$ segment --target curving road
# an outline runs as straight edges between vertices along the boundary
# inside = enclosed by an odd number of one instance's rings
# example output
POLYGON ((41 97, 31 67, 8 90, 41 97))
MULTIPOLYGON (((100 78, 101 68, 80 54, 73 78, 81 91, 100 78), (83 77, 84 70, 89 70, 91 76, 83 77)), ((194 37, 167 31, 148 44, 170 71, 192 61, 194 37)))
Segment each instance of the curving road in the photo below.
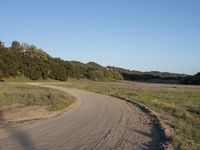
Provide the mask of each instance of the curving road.
POLYGON ((9 133, 7 137, 0 138, 0 149, 5 150, 18 150, 22 149, 29 150, 92 150, 98 149, 103 150, 117 149, 121 150, 144 149, 163 149, 160 141, 162 134, 156 126, 152 122, 151 118, 137 107, 119 99, 103 95, 85 91, 54 86, 40 85, 51 88, 58 89, 71 94, 77 98, 76 104, 64 114, 60 116, 35 123, 26 125, 24 127, 18 128, 12 126, 8 126, 7 129, 9 133))

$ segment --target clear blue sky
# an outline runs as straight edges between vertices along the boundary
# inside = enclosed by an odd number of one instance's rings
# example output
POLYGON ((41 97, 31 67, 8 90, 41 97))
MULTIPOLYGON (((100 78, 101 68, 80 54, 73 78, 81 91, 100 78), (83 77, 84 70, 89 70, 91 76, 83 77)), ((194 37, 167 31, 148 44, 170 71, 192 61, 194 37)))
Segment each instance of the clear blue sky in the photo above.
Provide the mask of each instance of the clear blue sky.
POLYGON ((193 74, 200 71, 200 0, 0 0, 0 40, 5 42, 6 46, 10 45, 11 41, 16 40, 30 44, 34 44, 38 47, 44 50, 53 56, 60 57, 67 60, 76 60, 84 62, 94 61, 105 66, 110 65, 131 69, 145 71, 155 70, 193 74))

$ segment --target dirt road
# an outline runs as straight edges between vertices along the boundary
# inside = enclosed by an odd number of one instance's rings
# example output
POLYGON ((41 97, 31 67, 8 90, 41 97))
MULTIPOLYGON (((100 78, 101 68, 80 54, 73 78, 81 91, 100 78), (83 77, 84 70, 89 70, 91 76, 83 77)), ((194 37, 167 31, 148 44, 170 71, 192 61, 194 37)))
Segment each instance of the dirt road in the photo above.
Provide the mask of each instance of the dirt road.
POLYGON ((99 94, 80 90, 53 86, 47 86, 50 88, 58 89, 71 94, 77 98, 76 104, 63 115, 53 118, 26 125, 20 128, 16 128, 8 124, 6 128, 8 134, 5 138, 0 136, 0 146, 2 150, 18 150, 22 149, 31 150, 77 150, 82 149, 86 150, 101 149, 101 150, 116 149, 130 150, 137 149, 163 149, 160 141, 162 136, 162 133, 153 123, 151 118, 137 107, 119 99, 99 94))

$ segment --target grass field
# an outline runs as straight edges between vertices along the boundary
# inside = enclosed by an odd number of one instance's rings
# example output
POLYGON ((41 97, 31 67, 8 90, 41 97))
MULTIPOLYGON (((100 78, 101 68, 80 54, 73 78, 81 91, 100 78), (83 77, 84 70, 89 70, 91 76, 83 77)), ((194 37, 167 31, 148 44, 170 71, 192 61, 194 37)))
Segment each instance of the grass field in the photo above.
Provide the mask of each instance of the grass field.
POLYGON ((188 86, 171 84, 152 84, 148 83, 128 82, 96 82, 85 80, 69 80, 71 81, 60 83, 49 83, 56 85, 69 87, 73 87, 100 93, 118 97, 127 98, 131 100, 142 104, 146 106, 157 113, 163 122, 173 129, 175 134, 172 138, 172 142, 174 146, 178 149, 185 150, 196 150, 200 149, 200 86, 188 86))
POLYGON ((41 87, 32 86, 30 85, 26 85, 22 83, 2 83, 4 82, 0 83, 0 110, 3 108, 8 108, 13 105, 19 104, 23 106, 48 106, 48 108, 50 111, 54 111, 63 109, 67 107, 74 102, 75 98, 63 92, 55 90, 45 88, 41 87))

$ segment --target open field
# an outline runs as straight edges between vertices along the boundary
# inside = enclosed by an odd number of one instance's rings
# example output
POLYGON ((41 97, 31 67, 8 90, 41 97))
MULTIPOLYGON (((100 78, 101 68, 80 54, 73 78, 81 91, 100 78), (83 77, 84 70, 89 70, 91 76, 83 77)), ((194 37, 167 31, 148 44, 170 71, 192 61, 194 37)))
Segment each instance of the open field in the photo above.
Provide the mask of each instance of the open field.
POLYGON ((54 90, 46 88, 33 86, 24 84, 25 83, 0 83, 0 110, 4 115, 5 119, 7 119, 7 121, 11 121, 24 120, 30 119, 45 118, 45 115, 53 115, 55 111, 62 110, 63 110, 73 103, 75 99, 74 97, 69 95, 66 93, 56 90, 54 90))
POLYGON ((100 93, 129 99, 136 102, 140 103, 146 106, 155 112, 160 117, 162 121, 174 130, 174 134, 172 138, 172 141, 175 147, 179 149, 200 149, 200 86, 190 86, 170 84, 152 84, 148 83, 128 82, 96 82, 85 80, 71 80, 67 82, 51 83, 50 84, 62 86, 67 87, 73 87, 100 93))

